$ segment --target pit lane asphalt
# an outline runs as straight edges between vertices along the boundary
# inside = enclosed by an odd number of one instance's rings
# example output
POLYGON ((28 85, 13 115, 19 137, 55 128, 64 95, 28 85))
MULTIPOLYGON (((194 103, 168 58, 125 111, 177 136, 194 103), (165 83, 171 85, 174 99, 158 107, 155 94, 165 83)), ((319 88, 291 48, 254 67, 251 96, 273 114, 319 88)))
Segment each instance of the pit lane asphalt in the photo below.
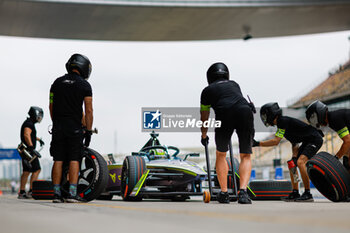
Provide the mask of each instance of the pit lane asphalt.
POLYGON ((278 201, 256 201, 251 205, 241 205, 234 203, 226 205, 215 202, 204 204, 200 198, 184 202, 173 202, 153 200, 145 200, 141 202, 124 202, 117 196, 111 201, 101 201, 97 200, 87 203, 71 204, 67 203, 55 204, 50 201, 40 200, 19 200, 13 195, 2 195, 0 199, 0 233, 57 233, 80 232, 85 233, 120 232, 161 232, 165 233, 180 232, 240 232, 244 233, 257 232, 281 233, 287 232, 300 233, 305 232, 309 233, 350 232, 350 203, 333 203, 325 199, 316 199, 314 203, 290 203, 278 201))

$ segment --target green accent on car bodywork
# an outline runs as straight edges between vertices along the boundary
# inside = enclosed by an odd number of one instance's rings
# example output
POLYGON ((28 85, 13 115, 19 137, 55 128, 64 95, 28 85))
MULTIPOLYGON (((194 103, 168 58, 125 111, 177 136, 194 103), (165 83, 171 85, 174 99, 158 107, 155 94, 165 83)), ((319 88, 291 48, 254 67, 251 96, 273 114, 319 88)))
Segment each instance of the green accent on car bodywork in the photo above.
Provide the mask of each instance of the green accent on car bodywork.
POLYGON ((148 166, 147 164, 147 168, 167 168, 165 169, 180 171, 193 176, 197 176, 198 174, 194 172, 178 167, 171 166, 161 165, 154 165, 148 166))
POLYGON ((285 129, 278 129, 275 135, 276 137, 283 138, 285 133, 285 129))
POLYGON ((201 111, 210 111, 210 109, 211 105, 202 105, 201 103, 200 110, 201 111))
POLYGON ((130 195, 130 196, 135 197, 137 196, 143 185, 150 171, 151 170, 146 170, 145 174, 144 172, 143 174, 133 189, 130 195))
POLYGON ((337 131, 337 135, 338 134, 340 138, 342 138, 348 135, 349 135, 349 131, 347 127, 342 128, 341 130, 337 131))
POLYGON ((179 168, 168 168, 169 170, 173 170, 180 171, 193 176, 197 176, 197 173, 186 170, 179 168))

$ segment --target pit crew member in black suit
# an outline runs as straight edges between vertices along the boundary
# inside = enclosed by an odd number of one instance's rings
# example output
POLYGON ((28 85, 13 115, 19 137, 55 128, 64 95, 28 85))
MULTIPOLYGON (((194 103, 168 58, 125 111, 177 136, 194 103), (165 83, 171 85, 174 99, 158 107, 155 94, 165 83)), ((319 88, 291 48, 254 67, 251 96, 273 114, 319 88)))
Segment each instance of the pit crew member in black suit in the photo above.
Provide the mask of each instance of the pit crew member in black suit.
MULTIPOLYGON (((238 137, 241 162, 239 167, 240 177, 240 191, 238 195, 238 202, 241 204, 252 204, 247 192, 247 187, 251 173, 251 165, 252 143, 254 136, 254 130, 252 106, 242 95, 240 87, 235 81, 229 79, 229 70, 225 64, 220 62, 211 65, 207 72, 207 80, 209 85, 201 92, 201 105, 200 109, 201 117, 201 122, 209 120, 210 108, 213 108, 215 112, 215 119, 221 121, 221 128, 215 128, 216 158, 216 167, 217 175, 221 189, 221 193, 218 193, 217 200, 221 203, 229 203, 229 196, 227 188, 227 183, 228 165, 226 161, 226 155, 232 134, 236 130, 238 137)), ((202 127, 201 130, 202 134, 201 138, 201 142, 204 146, 208 145, 209 139, 207 135, 208 128, 202 127)))
POLYGON ((71 203, 84 201, 84 199, 77 194, 77 186, 80 167, 79 163, 82 157, 83 149, 83 139, 85 139, 85 146, 89 147, 92 133, 93 114, 92 101, 92 90, 91 86, 87 81, 91 72, 91 64, 88 58, 80 54, 73 54, 66 64, 67 74, 55 80, 50 89, 50 103, 49 105, 51 118, 53 122, 51 147, 50 152, 54 162, 52 170, 52 179, 54 187, 54 197, 53 202, 58 203, 63 202, 60 184, 62 177, 63 162, 69 163, 69 195, 66 201, 71 203), (86 129, 83 131, 82 125, 83 123, 83 103, 85 108, 85 119, 86 129))
MULTIPOLYGON (((20 136, 22 144, 23 142, 27 146, 27 150, 33 157, 35 153, 39 153, 34 151, 36 147, 36 141, 40 141, 39 142, 42 147, 44 144, 43 140, 37 137, 37 133, 36 131, 35 124, 41 122, 43 118, 43 110, 39 107, 31 106, 28 113, 30 117, 25 120, 21 127, 20 136)), ((22 158, 22 164, 23 172, 21 176, 20 185, 20 190, 18 194, 18 198, 21 199, 31 198, 33 181, 37 180, 41 170, 40 162, 38 156, 30 163, 26 160, 25 156, 21 156, 22 158), (26 194, 25 188, 28 178, 31 173, 30 184, 30 190, 26 194)))
POLYGON ((254 141, 252 146, 260 146, 264 147, 277 146, 283 138, 285 138, 292 143, 293 159, 299 169, 305 189, 304 193, 300 196, 298 188, 298 182, 294 180, 292 173, 291 175, 293 190, 288 197, 282 199, 285 201, 310 202, 314 202, 313 197, 310 191, 310 183, 306 167, 307 161, 313 157, 321 147, 323 143, 322 134, 315 128, 297 119, 282 115, 282 110, 276 102, 272 103, 267 103, 261 107, 260 112, 261 119, 265 126, 277 126, 277 131, 274 138, 266 141, 254 141))
POLYGON ((350 109, 340 109, 333 111, 329 111, 327 106, 323 103, 318 100, 308 106, 306 111, 306 115, 307 119, 311 125, 317 128, 321 126, 327 126, 336 132, 343 142, 341 146, 335 156, 339 159, 343 157, 343 164, 350 173, 350 162, 349 158, 350 152, 350 136, 349 132, 350 126, 350 109))

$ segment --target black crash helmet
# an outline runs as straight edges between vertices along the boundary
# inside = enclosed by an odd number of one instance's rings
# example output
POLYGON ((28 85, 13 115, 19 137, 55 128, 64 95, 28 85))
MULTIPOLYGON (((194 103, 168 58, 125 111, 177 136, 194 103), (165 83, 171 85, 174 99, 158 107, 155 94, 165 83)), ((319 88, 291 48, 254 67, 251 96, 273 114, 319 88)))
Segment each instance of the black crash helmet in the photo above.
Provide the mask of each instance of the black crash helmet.
POLYGON ((260 115, 261 119, 265 126, 272 126, 274 125, 273 122, 276 117, 282 115, 282 110, 276 102, 271 102, 273 103, 268 103, 262 106, 260 110, 260 115))
POLYGON ((228 80, 229 78, 229 72, 228 68, 224 63, 218 62, 210 66, 207 72, 207 80, 209 85, 219 79, 224 79, 228 80))
POLYGON ((34 123, 38 122, 39 123, 42 121, 44 113, 43 112, 42 108, 34 106, 31 106, 28 113, 30 118, 34 123))
POLYGON ((66 64, 66 68, 67 72, 71 74, 73 69, 77 69, 80 73, 81 76, 86 80, 88 80, 92 70, 92 66, 89 60, 86 56, 79 54, 73 54, 67 62, 66 64))
POLYGON ((322 125, 326 125, 326 116, 328 109, 328 108, 325 104, 318 100, 316 100, 307 107, 305 114, 308 121, 311 125, 317 128, 318 128, 322 125))

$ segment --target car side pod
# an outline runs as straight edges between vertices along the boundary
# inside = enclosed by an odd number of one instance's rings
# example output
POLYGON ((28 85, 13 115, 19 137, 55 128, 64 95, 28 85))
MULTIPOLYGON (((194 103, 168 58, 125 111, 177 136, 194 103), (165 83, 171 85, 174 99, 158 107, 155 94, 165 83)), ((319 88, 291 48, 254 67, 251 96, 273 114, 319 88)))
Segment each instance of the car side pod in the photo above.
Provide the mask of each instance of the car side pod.
POLYGON ((350 194, 350 174, 342 164, 332 155, 326 152, 319 152, 308 161, 306 165, 308 174, 310 179, 319 192, 323 195, 328 199, 335 202, 347 201, 350 194))

